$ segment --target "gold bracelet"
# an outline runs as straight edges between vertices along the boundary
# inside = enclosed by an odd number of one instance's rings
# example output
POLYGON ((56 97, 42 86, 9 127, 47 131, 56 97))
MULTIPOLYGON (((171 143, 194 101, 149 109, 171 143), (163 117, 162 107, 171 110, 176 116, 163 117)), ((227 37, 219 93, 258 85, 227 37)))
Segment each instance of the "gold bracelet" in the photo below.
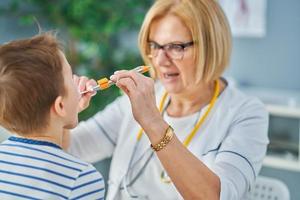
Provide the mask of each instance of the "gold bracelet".
POLYGON ((169 125, 165 132, 165 134, 163 138, 158 144, 152 145, 152 144, 150 145, 153 150, 155 151, 159 151, 165 147, 171 140, 173 137, 174 133, 174 129, 169 125))

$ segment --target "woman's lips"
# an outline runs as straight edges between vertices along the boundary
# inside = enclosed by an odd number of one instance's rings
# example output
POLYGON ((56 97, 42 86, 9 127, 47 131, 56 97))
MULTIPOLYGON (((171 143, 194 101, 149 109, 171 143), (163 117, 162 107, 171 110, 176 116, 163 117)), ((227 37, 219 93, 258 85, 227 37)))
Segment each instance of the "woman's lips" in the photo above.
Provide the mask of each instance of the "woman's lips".
POLYGON ((169 82, 177 80, 178 76, 179 78, 179 73, 163 73, 163 77, 165 81, 169 82))
POLYGON ((179 73, 164 73, 163 75, 165 79, 175 78, 175 77, 179 76, 179 73))

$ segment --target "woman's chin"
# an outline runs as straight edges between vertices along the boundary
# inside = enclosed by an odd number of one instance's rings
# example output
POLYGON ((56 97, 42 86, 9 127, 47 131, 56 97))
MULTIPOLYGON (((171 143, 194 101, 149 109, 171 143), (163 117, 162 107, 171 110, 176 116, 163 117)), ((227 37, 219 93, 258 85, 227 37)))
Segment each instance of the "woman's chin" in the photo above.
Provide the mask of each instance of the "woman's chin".
POLYGON ((178 93, 182 92, 182 91, 181 87, 177 84, 173 84, 163 83, 165 90, 169 93, 178 93))

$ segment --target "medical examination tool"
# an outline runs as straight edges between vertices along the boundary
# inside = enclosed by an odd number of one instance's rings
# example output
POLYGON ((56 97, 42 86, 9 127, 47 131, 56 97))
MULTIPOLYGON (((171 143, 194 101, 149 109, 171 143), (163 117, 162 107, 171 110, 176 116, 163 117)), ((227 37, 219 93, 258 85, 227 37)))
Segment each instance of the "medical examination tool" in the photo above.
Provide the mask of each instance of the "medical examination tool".
MULTIPOLYGON (((97 86, 92 87, 90 90, 86 90, 79 93, 82 94, 84 94, 88 92, 92 92, 100 90, 104 90, 115 84, 116 83, 106 78, 102 78, 97 81, 97 86)), ((134 71, 135 71, 139 73, 144 73, 149 71, 150 67, 148 66, 139 66, 131 70, 134 71)))

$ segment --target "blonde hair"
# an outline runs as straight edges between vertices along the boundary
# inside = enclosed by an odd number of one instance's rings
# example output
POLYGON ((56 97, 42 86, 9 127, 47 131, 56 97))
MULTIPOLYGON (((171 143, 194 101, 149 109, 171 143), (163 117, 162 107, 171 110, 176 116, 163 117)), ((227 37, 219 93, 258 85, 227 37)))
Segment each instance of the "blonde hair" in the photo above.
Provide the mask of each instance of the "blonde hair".
POLYGON ((229 25, 226 16, 218 3, 214 0, 156 0, 146 15, 139 34, 139 46, 142 58, 147 65, 152 65, 152 63, 148 56, 149 52, 148 42, 151 25, 156 20, 170 14, 177 16, 186 26, 190 30, 194 45, 194 59, 197 66, 197 70, 195 74, 197 81, 203 80, 206 81, 216 80, 221 76, 229 63, 231 52, 231 34, 229 25))

